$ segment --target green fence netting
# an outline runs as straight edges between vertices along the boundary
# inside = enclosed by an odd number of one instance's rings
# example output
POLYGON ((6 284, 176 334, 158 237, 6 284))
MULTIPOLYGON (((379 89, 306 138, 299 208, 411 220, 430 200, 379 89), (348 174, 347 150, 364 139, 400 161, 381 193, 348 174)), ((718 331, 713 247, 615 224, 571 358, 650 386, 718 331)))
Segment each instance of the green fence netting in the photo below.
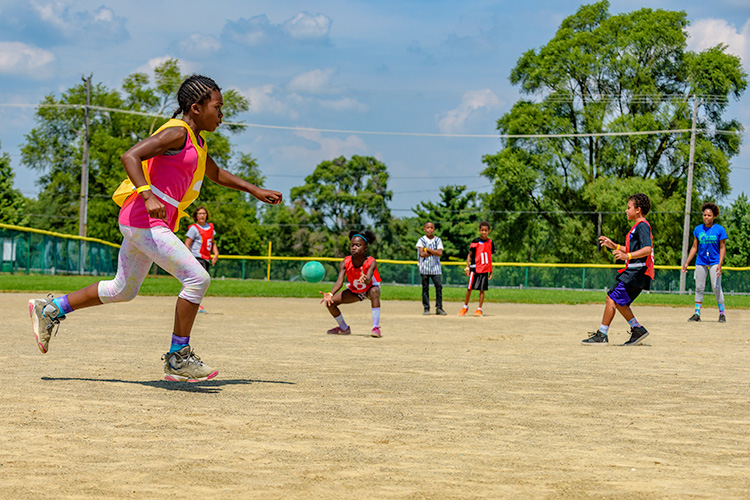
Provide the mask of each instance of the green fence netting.
MULTIPOLYGON (((119 245, 94 239, 49 232, 0 223, 0 242, 2 246, 2 264, 0 272, 9 273, 113 275, 116 270, 119 245)), ((601 290, 611 286, 617 274, 618 265, 513 263, 496 263, 490 287, 601 290)), ((304 263, 311 260, 319 260, 327 271, 324 281, 336 281, 340 259, 273 256, 269 248, 269 256, 222 256, 209 273, 215 278, 298 281, 304 263)), ((387 284, 420 285, 421 279, 416 262, 379 259, 378 268, 383 282, 387 284)), ((750 268, 723 267, 722 287, 726 294, 750 293, 750 268)), ((678 292, 681 272, 678 266, 658 266, 651 290, 658 292, 678 292)), ((465 286, 464 262, 446 262, 443 266, 443 283, 447 286, 465 286)), ((695 288, 692 267, 686 279, 688 292, 695 288)), ((153 267, 152 274, 166 274, 163 270, 153 267)))

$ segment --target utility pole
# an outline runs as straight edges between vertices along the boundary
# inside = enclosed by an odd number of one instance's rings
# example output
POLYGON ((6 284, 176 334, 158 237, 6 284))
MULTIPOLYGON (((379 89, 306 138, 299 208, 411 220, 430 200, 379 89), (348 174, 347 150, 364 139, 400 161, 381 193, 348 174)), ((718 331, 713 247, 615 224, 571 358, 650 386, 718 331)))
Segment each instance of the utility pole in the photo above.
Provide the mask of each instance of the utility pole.
MULTIPOLYGON (((700 101, 696 96, 693 100, 693 109, 691 135, 689 154, 686 200, 683 232, 682 253, 681 264, 684 266, 687 260, 690 232, 690 219, 692 196, 694 161, 697 118, 697 112, 700 101)), ((679 290, 680 294, 684 294, 686 289, 686 273, 680 272, 680 283, 679 290)))
MULTIPOLYGON (((86 86, 86 104, 84 108, 84 129, 82 159, 79 218, 79 236, 83 237, 87 236, 87 220, 88 186, 89 154, 89 144, 90 138, 89 131, 90 119, 89 110, 91 103, 91 85, 92 75, 90 74, 88 78, 81 77, 86 86)), ((84 241, 80 239, 79 252, 79 274, 84 274, 85 258, 86 247, 84 241)))

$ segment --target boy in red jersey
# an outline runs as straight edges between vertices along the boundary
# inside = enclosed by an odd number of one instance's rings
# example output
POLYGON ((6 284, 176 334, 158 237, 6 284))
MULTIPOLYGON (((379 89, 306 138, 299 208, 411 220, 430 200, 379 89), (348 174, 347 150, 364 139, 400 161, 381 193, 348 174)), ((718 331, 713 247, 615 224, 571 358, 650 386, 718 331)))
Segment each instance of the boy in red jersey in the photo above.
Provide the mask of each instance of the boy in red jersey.
POLYGON ((375 241, 375 236, 373 231, 349 231, 351 257, 350 255, 343 259, 339 267, 339 275, 330 292, 320 292, 323 296, 323 301, 339 326, 327 331, 328 334, 349 335, 351 331, 338 307, 341 304, 358 302, 367 299, 371 300, 373 325, 371 336, 377 338, 381 337, 379 322, 380 318, 380 276, 377 269, 377 263, 373 257, 367 255, 369 245, 375 241), (346 281, 348 286, 343 290, 339 291, 346 281))
POLYGON ((617 310, 623 316, 630 326, 631 338, 622 345, 638 345, 650 334, 636 319, 630 307, 642 290, 649 290, 654 274, 653 242, 651 228, 645 217, 651 206, 648 196, 642 193, 637 193, 628 198, 626 213, 628 220, 635 222, 626 238, 625 246, 615 243, 605 235, 598 238, 601 244, 611 249, 616 259, 626 261, 626 267, 620 270, 614 287, 608 292, 602 322, 598 330, 581 342, 587 345, 608 345, 608 330, 617 310))
POLYGON ((495 251, 494 244, 488 236, 490 231, 490 224, 486 221, 482 221, 479 226, 479 230, 480 236, 471 242, 465 269, 465 275, 469 277, 464 306, 459 312, 459 316, 464 316, 468 310, 468 306, 472 290, 479 290, 479 306, 474 313, 474 316, 483 316, 483 312, 482 308, 489 281, 492 277, 493 272, 492 267, 492 255, 495 251))

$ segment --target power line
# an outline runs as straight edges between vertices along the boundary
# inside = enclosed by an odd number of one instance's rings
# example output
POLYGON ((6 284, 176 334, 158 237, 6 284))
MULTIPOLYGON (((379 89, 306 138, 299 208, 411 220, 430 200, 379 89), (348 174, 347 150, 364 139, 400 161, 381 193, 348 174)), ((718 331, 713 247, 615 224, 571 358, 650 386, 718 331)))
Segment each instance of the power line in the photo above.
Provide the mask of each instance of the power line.
MULTIPOLYGON (((635 136, 665 134, 672 134, 691 133, 693 129, 678 129, 620 132, 565 133, 561 134, 452 134, 408 132, 373 131, 333 129, 293 126, 285 126, 236 122, 223 122, 227 125, 243 127, 293 131, 369 135, 417 137, 470 138, 511 139, 554 138, 614 137, 619 136, 635 136)), ((34 105, 28 104, 0 103, 0 107, 17 107, 40 108, 45 107, 67 109, 85 109, 86 105, 68 104, 42 104, 34 105)), ((170 118, 165 115, 97 106, 88 106, 91 110, 113 112, 147 117, 170 118)), ((741 135, 741 131, 723 130, 696 129, 695 132, 741 135)))

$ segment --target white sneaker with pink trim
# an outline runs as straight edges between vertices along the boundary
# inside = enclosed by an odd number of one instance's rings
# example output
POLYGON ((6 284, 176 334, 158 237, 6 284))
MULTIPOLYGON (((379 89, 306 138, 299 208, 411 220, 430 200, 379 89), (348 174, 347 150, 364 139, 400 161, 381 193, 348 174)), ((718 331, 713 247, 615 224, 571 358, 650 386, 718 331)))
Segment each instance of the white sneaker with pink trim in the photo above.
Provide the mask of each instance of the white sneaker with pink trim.
POLYGON ((164 380, 184 382, 197 382, 209 380, 217 376, 219 371, 210 367, 201 361, 199 356, 192 350, 190 346, 186 346, 175 352, 163 354, 162 358, 164 361, 164 380))

